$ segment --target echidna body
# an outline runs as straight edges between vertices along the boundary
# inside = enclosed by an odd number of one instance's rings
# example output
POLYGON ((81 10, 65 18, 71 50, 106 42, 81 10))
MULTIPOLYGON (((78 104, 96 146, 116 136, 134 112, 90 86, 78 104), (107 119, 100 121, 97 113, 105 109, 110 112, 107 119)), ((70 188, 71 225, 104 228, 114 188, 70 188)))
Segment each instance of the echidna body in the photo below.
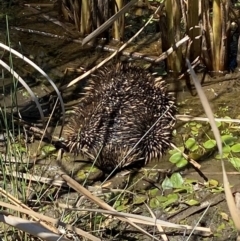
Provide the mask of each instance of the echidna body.
POLYGON ((128 65, 121 65, 120 69, 106 68, 98 71, 90 82, 85 88, 84 92, 84 96, 75 111, 69 122, 67 130, 69 148, 72 152, 86 156, 92 161, 96 161, 96 165, 103 169, 110 170, 124 167, 135 162, 141 162, 146 163, 153 158, 159 159, 166 151, 169 147, 171 140, 172 130, 175 123, 174 115, 176 110, 173 97, 165 91, 165 82, 155 78, 148 72, 140 68, 128 65))

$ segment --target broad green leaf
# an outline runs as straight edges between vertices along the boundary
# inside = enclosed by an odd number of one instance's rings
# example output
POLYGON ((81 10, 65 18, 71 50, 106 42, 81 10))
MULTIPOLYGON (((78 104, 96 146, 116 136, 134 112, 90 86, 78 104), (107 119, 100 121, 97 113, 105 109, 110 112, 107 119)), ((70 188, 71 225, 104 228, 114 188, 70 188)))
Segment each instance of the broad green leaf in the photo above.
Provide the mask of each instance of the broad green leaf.
POLYGON ((230 153, 223 153, 222 158, 220 154, 216 154, 215 157, 216 159, 221 160, 223 158, 228 158, 228 157, 230 153))
POLYGON ((209 140, 204 143, 203 144, 204 148, 209 149, 211 149, 215 147, 216 145, 216 141, 212 139, 209 140))
POLYGON ((13 145, 12 143, 12 148, 13 146, 16 150, 17 151, 21 153, 26 153, 27 151, 26 147, 25 147, 19 143, 14 143, 13 145))
MULTIPOLYGON (((169 150, 169 154, 174 155, 172 154, 179 153, 179 151, 175 149, 171 149, 173 150, 169 150)), ((183 152, 184 151, 184 147, 182 146, 177 148, 179 149, 179 150, 183 152)))
POLYGON ((184 167, 188 162, 182 155, 182 154, 178 152, 178 153, 173 154, 170 158, 169 161, 172 163, 176 164, 177 167, 184 167))
POLYGON ((125 205, 119 205, 121 206, 117 206, 115 209, 120 212, 125 210, 129 207, 125 205))
POLYGON ((214 187, 218 186, 219 182, 217 180, 211 179, 208 181, 208 186, 210 187, 214 187))
POLYGON ((134 196, 133 200, 133 204, 140 204, 144 203, 147 199, 147 196, 142 194, 143 195, 138 195, 134 196))
POLYGON ((158 192, 159 192, 159 189, 157 188, 153 188, 155 189, 149 190, 149 196, 152 197, 156 197, 158 192))
POLYGON ((226 145, 230 145, 230 146, 234 144, 236 140, 236 138, 230 135, 225 135, 221 136, 221 138, 222 142, 226 145))
POLYGON ((188 163, 188 161, 183 157, 177 164, 176 162, 176 166, 179 168, 186 166, 188 163))
POLYGON ((167 201, 164 202, 162 206, 164 207, 162 208, 165 208, 172 204, 177 202, 179 199, 178 194, 174 193, 173 194, 169 194, 167 197, 167 201))
POLYGON ((179 173, 173 173, 170 178, 171 182, 172 183, 174 188, 179 188, 183 186, 181 185, 185 182, 184 181, 182 177, 179 173))
POLYGON ((238 153, 239 151, 240 153, 240 143, 238 143, 234 145, 231 147, 232 152, 238 153))
POLYGON ((168 177, 166 177, 162 184, 162 186, 163 190, 172 189, 173 187, 173 185, 171 181, 168 177))
POLYGON ((230 153, 231 151, 231 147, 229 145, 225 145, 224 147, 223 145, 223 153, 230 153))
POLYGON ((196 126, 198 129, 202 127, 202 124, 200 123, 199 122, 196 126))
POLYGON ((229 158, 230 163, 234 166, 235 169, 239 170, 240 168, 240 158, 236 157, 232 157, 234 158, 229 158))
POLYGON ((56 147, 50 144, 48 145, 46 145, 41 148, 41 152, 42 150, 44 156, 44 154, 47 155, 55 151, 56 151, 56 147))
POLYGON ((185 203, 190 206, 194 206, 199 204, 200 203, 196 200, 192 199, 188 200, 186 200, 185 203))
POLYGON ((160 201, 155 197, 155 198, 150 199, 150 200, 149 204, 150 208, 154 209, 152 208, 159 208, 161 205, 160 201))
POLYGON ((198 145, 196 144, 196 140, 193 138, 189 138, 185 143, 185 145, 189 150, 194 151, 198 149, 198 145))
POLYGON ((174 154, 170 157, 169 162, 170 160, 170 162, 175 164, 183 158, 182 153, 178 152, 174 154))
POLYGON ((161 195, 157 195, 156 197, 160 203, 166 202, 168 199, 168 197, 166 196, 161 195))

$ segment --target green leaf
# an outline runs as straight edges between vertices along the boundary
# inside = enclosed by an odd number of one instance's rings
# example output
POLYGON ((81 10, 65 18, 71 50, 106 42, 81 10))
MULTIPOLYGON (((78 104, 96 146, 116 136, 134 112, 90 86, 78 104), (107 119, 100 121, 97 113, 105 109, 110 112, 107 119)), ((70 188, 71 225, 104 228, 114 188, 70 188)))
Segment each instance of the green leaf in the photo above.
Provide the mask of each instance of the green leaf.
POLYGON ((211 149, 215 147, 216 145, 216 141, 212 139, 209 140, 204 143, 203 144, 204 148, 209 149, 211 149))
POLYGON ((153 208, 151 209, 156 208, 160 207, 161 204, 157 198, 156 197, 151 199, 150 200, 149 204, 150 208, 153 208))
POLYGON ((43 156, 44 154, 47 155, 48 155, 53 152, 57 150, 56 149, 55 146, 54 146, 50 144, 48 145, 43 146, 41 150, 43 152, 43 156))
POLYGON ((194 151, 198 149, 198 145, 196 144, 196 140, 193 138, 189 138, 185 143, 185 145, 189 150, 194 151))
POLYGON ((178 194, 175 193, 167 195, 167 201, 164 202, 162 206, 164 207, 162 208, 165 208, 169 206, 174 203, 176 203, 179 199, 179 198, 178 194))
POLYGON ((230 163, 234 166, 235 169, 239 170, 240 168, 240 158, 236 157, 232 157, 234 158, 229 158, 230 163))
POLYGON ((228 157, 230 153, 223 153, 222 157, 221 158, 220 154, 216 154, 215 157, 215 158, 219 160, 223 158, 228 158, 228 157))
POLYGON ((217 121, 216 120, 216 124, 218 128, 221 127, 222 123, 217 121))
POLYGON ((218 181, 214 179, 211 179, 209 180, 207 185, 210 187, 215 187, 219 185, 219 182, 218 181))
POLYGON ((175 164, 181 160, 183 158, 182 153, 178 152, 174 154, 170 157, 169 162, 170 160, 170 162, 175 164))
MULTIPOLYGON (((232 120, 232 118, 228 116, 225 116, 222 118, 232 120)), ((224 123, 228 123, 231 124, 231 122, 224 121, 226 122, 224 123)))
POLYGON ((12 144, 12 147, 16 148, 16 152, 17 151, 21 153, 26 153, 27 151, 27 150, 24 146, 19 143, 16 143, 12 144))
POLYGON ((167 201, 168 199, 168 197, 167 196, 157 195, 156 197, 160 203, 163 203, 167 201))
POLYGON ((199 132, 197 131, 193 131, 192 129, 191 133, 192 135, 197 136, 198 136, 199 132))
POLYGON ((202 127, 202 124, 201 123, 197 123, 196 127, 198 128, 198 129, 202 127))
POLYGON ((171 175, 170 179, 172 184, 174 188, 179 188, 183 186, 181 185, 185 182, 184 181, 182 177, 179 173, 175 173, 171 175))
POLYGON ((162 186, 163 190, 172 189, 173 187, 173 185, 171 181, 167 176, 163 182, 162 181, 162 186))
POLYGON ((120 212, 125 210, 129 207, 125 205, 119 205, 121 206, 117 206, 115 209, 120 212))
POLYGON ((221 138, 222 142, 226 145, 230 145, 230 146, 234 144, 236 140, 236 138, 230 135, 225 135, 221 136, 221 138))
POLYGON ((79 170, 77 173, 77 178, 82 181, 84 181, 86 179, 87 175, 85 171, 83 170, 79 170))
POLYGON ((183 154, 178 152, 174 154, 170 157, 169 161, 174 164, 176 164, 177 167, 183 167, 189 162, 181 155, 183 154))
POLYGON ((240 143, 238 143, 234 145, 231 147, 232 152, 238 153, 239 151, 240 153, 240 143))
POLYGON ((152 197, 156 197, 158 192, 159 192, 159 189, 158 188, 154 188, 154 189, 149 190, 149 196, 152 197))
POLYGON ((188 161, 184 158, 182 158, 177 164, 176 162, 176 166, 179 168, 186 166, 188 163, 188 161))
POLYGON ((161 207, 165 208, 178 201, 179 197, 178 198, 178 194, 174 193, 172 194, 170 194, 166 196, 156 196, 156 197, 151 199, 149 203, 149 206, 152 208, 156 208, 161 207))
POLYGON ((199 204, 199 202, 197 200, 191 199, 184 202, 186 203, 186 204, 190 206, 200 205, 199 204))
POLYGON ((140 204, 144 203, 147 199, 147 196, 142 194, 143 195, 139 195, 135 196, 134 195, 133 204, 140 204))
POLYGON ((225 145, 224 147, 223 145, 223 153, 230 153, 231 151, 231 147, 229 145, 225 145))
POLYGON ((191 129, 193 132, 198 132, 199 130, 196 126, 192 126, 191 129))
MULTIPOLYGON (((174 155, 172 154, 179 153, 179 151, 175 149, 171 149, 173 150, 169 150, 169 154, 174 155)), ((182 146, 177 148, 179 149, 179 150, 183 152, 184 151, 184 147, 182 146)))

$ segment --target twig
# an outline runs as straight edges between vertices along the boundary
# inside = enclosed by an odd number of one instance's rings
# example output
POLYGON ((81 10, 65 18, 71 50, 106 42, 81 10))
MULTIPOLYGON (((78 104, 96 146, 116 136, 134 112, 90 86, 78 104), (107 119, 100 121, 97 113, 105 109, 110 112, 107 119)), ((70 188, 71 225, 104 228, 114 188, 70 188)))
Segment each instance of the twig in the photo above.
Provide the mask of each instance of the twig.
MULTIPOLYGON (((144 54, 145 53, 136 52, 122 51, 121 54, 123 56, 138 60, 143 60, 147 61, 151 63, 158 63, 162 61, 168 57, 171 53, 175 51, 175 47, 176 48, 180 46, 189 40, 189 36, 185 36, 185 37, 175 44, 175 46, 170 48, 159 56, 152 56, 144 54)), ((82 40, 80 39, 75 39, 68 37, 63 36, 36 30, 17 27, 11 27, 11 29, 28 33, 36 34, 48 37, 57 38, 63 40, 70 41, 76 43, 82 44, 82 40)), ((94 48, 108 52, 116 52, 116 51, 120 52, 121 51, 117 48, 113 46, 107 45, 103 45, 99 44, 94 48)))
MULTIPOLYGON (((194 117, 190 115, 175 115, 176 119, 183 121, 204 121, 209 122, 209 118, 205 117, 194 117)), ((240 119, 236 119, 220 118, 214 118, 214 120, 218 122, 235 123, 240 123, 240 119)))
MULTIPOLYGON (((110 60, 120 52, 139 35, 143 30, 150 22, 153 18, 154 14, 153 14, 141 29, 131 38, 116 51, 110 56, 104 60, 96 66, 82 75, 72 81, 66 86, 67 88, 75 84, 79 81, 86 77, 102 66, 110 60)), ((154 12, 157 12, 158 11, 160 7, 158 7, 158 9, 154 12)))

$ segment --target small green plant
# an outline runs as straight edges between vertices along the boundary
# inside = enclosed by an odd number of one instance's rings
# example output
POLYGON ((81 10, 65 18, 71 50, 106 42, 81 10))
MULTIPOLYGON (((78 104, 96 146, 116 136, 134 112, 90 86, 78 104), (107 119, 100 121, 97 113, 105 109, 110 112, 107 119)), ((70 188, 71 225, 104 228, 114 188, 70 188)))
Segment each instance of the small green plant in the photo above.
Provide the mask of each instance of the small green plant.
MULTIPOLYGON (((201 156, 208 155, 213 155, 215 159, 222 159, 218 153, 214 154, 217 147, 216 140, 212 138, 207 134, 209 131, 209 125, 207 124, 198 123, 194 121, 185 124, 184 127, 188 133, 187 137, 182 146, 178 147, 181 152, 177 151, 179 150, 170 150, 169 152, 170 156, 169 161, 174 164, 178 167, 183 167, 188 164, 187 159, 183 156, 182 152, 188 155, 189 158, 196 160, 201 159, 201 156)), ((238 170, 240 170, 240 139, 236 137, 238 136, 238 127, 235 123, 229 122, 221 122, 219 121, 215 123, 219 129, 221 134, 221 138, 223 145, 223 158, 227 158, 230 163, 238 170)), ((226 119, 232 120, 227 116, 223 119, 228 120, 226 119)), ((223 111, 223 108, 220 109, 223 111)))

